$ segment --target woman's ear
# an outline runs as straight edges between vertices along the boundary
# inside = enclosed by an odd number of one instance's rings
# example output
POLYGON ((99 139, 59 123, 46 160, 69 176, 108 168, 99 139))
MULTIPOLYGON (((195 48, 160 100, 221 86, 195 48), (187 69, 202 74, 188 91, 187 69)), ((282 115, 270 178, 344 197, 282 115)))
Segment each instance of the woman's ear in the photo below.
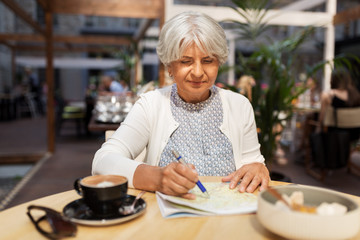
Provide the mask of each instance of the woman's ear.
POLYGON ((170 77, 173 77, 172 71, 170 65, 168 68, 168 73, 170 77))

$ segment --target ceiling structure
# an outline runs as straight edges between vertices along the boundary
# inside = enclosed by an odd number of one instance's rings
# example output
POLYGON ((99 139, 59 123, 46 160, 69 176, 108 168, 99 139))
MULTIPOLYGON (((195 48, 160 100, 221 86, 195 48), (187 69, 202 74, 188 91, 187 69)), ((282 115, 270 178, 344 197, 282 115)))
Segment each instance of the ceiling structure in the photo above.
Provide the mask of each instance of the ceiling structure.
MULTIPOLYGON (((127 37, 101 36, 58 36, 54 35, 54 42, 60 42, 70 44, 82 43, 87 44, 99 44, 122 45, 131 44, 131 41, 139 41, 144 35, 147 29, 155 19, 160 19, 161 20, 163 16, 163 0, 138 0, 134 1, 124 0, 121 1, 117 0, 78 0, 74 1, 70 0, 36 0, 45 12, 50 12, 53 14, 69 14, 93 16, 119 17, 126 18, 134 18, 143 19, 143 22, 141 26, 131 39, 127 37)), ((19 17, 31 26, 37 34, 0 34, 0 40, 35 42, 44 42, 46 29, 38 23, 18 5, 16 1, 12 0, 0 0, 19 17)))
POLYGON ((0 1, 34 30, 34 34, 8 33, 0 33, 0 43, 5 45, 12 49, 12 55, 13 69, 16 62, 15 51, 35 51, 44 50, 46 58, 46 82, 48 90, 47 103, 47 132, 48 144, 47 148, 49 152, 55 152, 55 124, 53 103, 54 83, 54 51, 71 52, 78 51, 89 52, 104 51, 102 46, 124 46, 139 42, 144 37, 146 30, 150 27, 154 20, 159 20, 159 25, 162 26, 164 19, 164 0, 158 0, 75 0, 36 0, 45 13, 45 27, 37 22, 14 0, 0 0, 0 1), (90 16, 100 16, 142 19, 142 22, 136 32, 130 38, 127 36, 111 36, 105 35, 101 36, 97 35, 58 35, 54 34, 53 19, 54 14, 70 14, 90 16))
MULTIPOLYGON (((267 10, 266 19, 262 20, 270 25, 287 26, 308 26, 310 25, 323 28, 325 29, 324 44, 324 60, 333 60, 335 53, 335 25, 346 24, 360 18, 360 3, 354 7, 337 13, 337 0, 292 0, 290 1, 283 1, 280 8, 267 10), (313 9, 320 6, 325 11, 313 11, 313 9)), ((245 19, 243 18, 231 8, 224 6, 204 6, 188 5, 184 4, 178 5, 173 4, 173 0, 165 0, 165 20, 170 18, 183 11, 196 11, 205 13, 211 16, 218 21, 225 21, 230 19, 245 23, 245 19)), ((330 84, 331 68, 328 64, 325 68, 323 83, 324 89, 330 89, 330 84)), ((230 55, 228 61, 230 66, 234 64, 235 62, 234 56, 230 55)), ((234 74, 230 72, 229 77, 229 81, 234 81, 234 74)), ((230 50, 236 46, 232 44, 230 38, 230 50)))
MULTIPOLYGON (((56 58, 55 56, 54 60, 54 67, 59 69, 63 68, 70 69, 106 69, 123 68, 123 59, 117 59, 95 58, 78 58, 66 57, 56 58)), ((46 61, 44 57, 37 57, 21 56, 16 58, 16 64, 20 66, 34 68, 46 68, 46 61)))

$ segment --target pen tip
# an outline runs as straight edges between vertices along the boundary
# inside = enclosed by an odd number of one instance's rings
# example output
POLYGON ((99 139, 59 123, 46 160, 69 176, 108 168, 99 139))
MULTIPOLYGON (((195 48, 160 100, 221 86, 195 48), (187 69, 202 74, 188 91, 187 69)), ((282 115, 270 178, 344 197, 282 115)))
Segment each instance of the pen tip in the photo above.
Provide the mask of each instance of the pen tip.
POLYGON ((209 200, 210 196, 209 193, 206 191, 204 193, 207 199, 208 198, 209 200))

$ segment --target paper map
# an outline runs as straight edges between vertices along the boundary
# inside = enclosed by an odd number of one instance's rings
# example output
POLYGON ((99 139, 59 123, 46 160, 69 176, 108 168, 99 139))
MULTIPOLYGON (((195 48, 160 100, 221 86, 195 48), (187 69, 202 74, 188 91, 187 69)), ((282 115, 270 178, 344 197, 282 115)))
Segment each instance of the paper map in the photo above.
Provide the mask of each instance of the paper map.
POLYGON ((180 214, 182 216, 187 213, 198 215, 234 214, 239 214, 255 212, 257 209, 257 196, 251 193, 241 193, 236 189, 229 189, 229 183, 215 182, 202 182, 210 195, 209 199, 205 197, 197 186, 190 191, 196 195, 196 200, 189 200, 178 197, 170 196, 160 193, 156 193, 160 209, 164 217, 169 217, 174 214, 180 214))

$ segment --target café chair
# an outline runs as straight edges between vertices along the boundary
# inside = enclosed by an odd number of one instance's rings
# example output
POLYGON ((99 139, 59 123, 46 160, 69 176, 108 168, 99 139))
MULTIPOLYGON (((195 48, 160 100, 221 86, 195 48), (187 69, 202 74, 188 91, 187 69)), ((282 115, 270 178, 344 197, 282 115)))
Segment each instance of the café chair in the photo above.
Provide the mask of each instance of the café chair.
MULTIPOLYGON (((144 162, 144 161, 146 154, 146 148, 134 159, 135 161, 144 162)), ((105 141, 106 141, 114 134, 115 130, 109 130, 105 131, 105 141)))
POLYGON ((36 118, 38 116, 36 108, 35 96, 31 93, 25 93, 22 97, 18 104, 18 116, 21 117, 23 113, 30 113, 30 115, 32 118, 36 118))
MULTIPOLYGON (((328 107, 325 113, 323 127, 322 131, 326 133, 332 130, 341 130, 346 135, 343 141, 339 143, 345 144, 345 148, 348 153, 345 152, 347 157, 347 161, 346 165, 349 173, 360 175, 360 165, 356 164, 351 158, 352 154, 356 151, 356 146, 359 141, 360 137, 360 107, 348 108, 337 108, 336 110, 332 107, 328 107)), ((306 168, 308 173, 318 179, 323 181, 328 171, 327 167, 322 167, 320 174, 314 170, 313 165, 315 159, 311 159, 311 153, 317 149, 307 149, 308 153, 307 152, 306 168)), ((310 148, 315 148, 314 144, 310 144, 310 148)), ((321 123, 312 123, 318 125, 321 123)))
MULTIPOLYGON (((343 128, 348 130, 350 135, 350 150, 348 164, 348 171, 357 175, 360 175, 360 166, 353 161, 351 157, 353 153, 357 150, 356 147, 360 139, 360 106, 355 108, 343 108, 337 109, 337 124, 339 128, 343 128)), ((334 109, 330 108, 326 113, 324 120, 324 125, 330 127, 334 127, 335 125, 334 117, 332 117, 334 109)))
POLYGON ((83 108, 79 106, 67 105, 63 108, 61 115, 60 123, 59 124, 58 130, 60 133, 61 125, 62 127, 64 121, 68 121, 70 120, 75 121, 76 125, 76 131, 78 136, 82 135, 81 134, 81 128, 85 117, 85 113, 83 108))
POLYGON ((109 130, 105 131, 105 141, 106 141, 114 134, 115 130, 109 130))

